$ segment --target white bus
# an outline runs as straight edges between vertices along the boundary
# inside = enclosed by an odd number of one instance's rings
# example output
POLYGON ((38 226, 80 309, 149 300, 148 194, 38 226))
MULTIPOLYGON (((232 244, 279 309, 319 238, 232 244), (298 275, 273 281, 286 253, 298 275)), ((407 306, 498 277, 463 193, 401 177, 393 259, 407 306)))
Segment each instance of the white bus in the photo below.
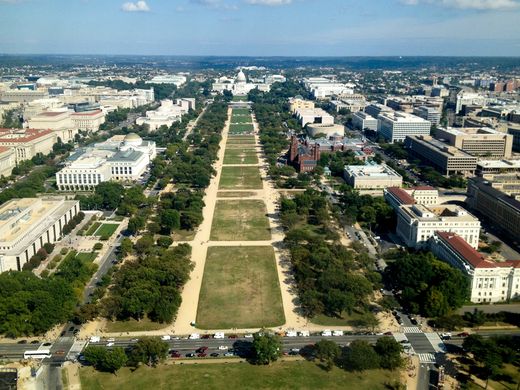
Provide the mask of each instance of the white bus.
POLYGON ((28 350, 24 352, 24 359, 41 359, 50 358, 51 354, 49 349, 43 349, 39 350, 28 350))

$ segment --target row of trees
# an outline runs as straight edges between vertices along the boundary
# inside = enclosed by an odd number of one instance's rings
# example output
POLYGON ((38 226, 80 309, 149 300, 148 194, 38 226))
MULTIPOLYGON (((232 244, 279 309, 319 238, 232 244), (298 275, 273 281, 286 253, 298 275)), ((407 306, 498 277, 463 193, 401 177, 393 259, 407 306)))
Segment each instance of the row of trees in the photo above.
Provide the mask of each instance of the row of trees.
POLYGON ((281 216, 282 222, 288 229, 285 240, 291 254, 293 268, 298 289, 301 306, 307 316, 311 317, 321 314, 340 318, 344 312, 351 313, 357 308, 364 306, 373 290, 372 284, 359 269, 355 253, 339 243, 330 243, 326 239, 338 239, 337 234, 328 224, 330 218, 327 199, 319 192, 308 189, 305 193, 296 195, 293 199, 281 199, 281 216))
POLYGON ((391 261, 385 271, 384 276, 388 284, 399 292, 399 298, 404 306, 408 307, 412 313, 420 313, 428 317, 435 317, 444 316, 452 310, 461 307, 468 297, 469 289, 469 280, 461 271, 438 259, 430 252, 421 253, 396 252, 388 256, 391 261))
MULTIPOLYGON (((154 246, 153 239, 149 236, 143 236, 136 244, 133 249, 139 254, 138 260, 125 262, 113 277, 113 283, 109 290, 108 296, 101 301, 104 315, 111 320, 123 320, 131 318, 138 320, 147 317, 156 322, 170 322, 174 319, 181 302, 180 288, 185 284, 189 277, 194 264, 190 261, 191 247, 185 243, 171 249, 154 246)), ((129 251, 125 244, 124 251, 129 251)))

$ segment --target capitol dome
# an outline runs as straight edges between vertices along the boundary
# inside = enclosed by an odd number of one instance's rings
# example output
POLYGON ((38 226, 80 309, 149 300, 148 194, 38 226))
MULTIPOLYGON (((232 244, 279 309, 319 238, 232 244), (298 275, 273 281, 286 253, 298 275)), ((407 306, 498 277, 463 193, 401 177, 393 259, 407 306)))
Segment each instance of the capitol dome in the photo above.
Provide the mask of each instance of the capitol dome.
POLYGON ((246 83, 247 81, 246 76, 242 70, 238 73, 236 81, 239 83, 246 83))
POLYGON ((135 145, 141 145, 142 141, 142 138, 138 135, 135 133, 128 133, 124 138, 124 143, 128 145, 128 144, 135 145))

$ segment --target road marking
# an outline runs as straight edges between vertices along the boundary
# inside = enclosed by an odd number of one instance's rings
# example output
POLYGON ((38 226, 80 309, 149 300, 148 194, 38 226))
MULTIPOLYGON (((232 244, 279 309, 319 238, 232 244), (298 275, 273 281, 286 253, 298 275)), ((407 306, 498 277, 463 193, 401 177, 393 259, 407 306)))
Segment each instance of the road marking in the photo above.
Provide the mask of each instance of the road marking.
POLYGON ((420 353, 419 355, 418 353, 419 361, 422 363, 436 363, 435 356, 433 353, 420 353))
POLYGON ((410 327, 403 327, 403 333, 423 333, 418 327, 414 326, 410 327))
POLYGON ((437 333, 425 333, 426 336, 428 340, 436 352, 446 352, 446 348, 444 342, 442 341, 437 333))

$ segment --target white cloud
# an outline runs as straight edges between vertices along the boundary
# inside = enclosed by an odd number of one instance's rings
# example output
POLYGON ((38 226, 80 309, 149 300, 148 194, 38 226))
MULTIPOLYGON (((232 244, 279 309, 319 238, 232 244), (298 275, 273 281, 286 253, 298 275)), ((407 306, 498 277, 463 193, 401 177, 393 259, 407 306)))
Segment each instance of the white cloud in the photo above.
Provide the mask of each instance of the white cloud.
POLYGON ((148 5, 145 0, 139 0, 141 1, 131 2, 127 2, 122 5, 121 9, 126 12, 146 12, 150 11, 150 9, 148 5))
POLYGON ((400 0, 400 2, 406 5, 431 4, 451 8, 483 10, 499 10, 516 8, 520 6, 519 0, 400 0))
POLYGON ((277 6, 291 4, 293 0, 245 0, 247 4, 258 5, 273 6, 277 6))

